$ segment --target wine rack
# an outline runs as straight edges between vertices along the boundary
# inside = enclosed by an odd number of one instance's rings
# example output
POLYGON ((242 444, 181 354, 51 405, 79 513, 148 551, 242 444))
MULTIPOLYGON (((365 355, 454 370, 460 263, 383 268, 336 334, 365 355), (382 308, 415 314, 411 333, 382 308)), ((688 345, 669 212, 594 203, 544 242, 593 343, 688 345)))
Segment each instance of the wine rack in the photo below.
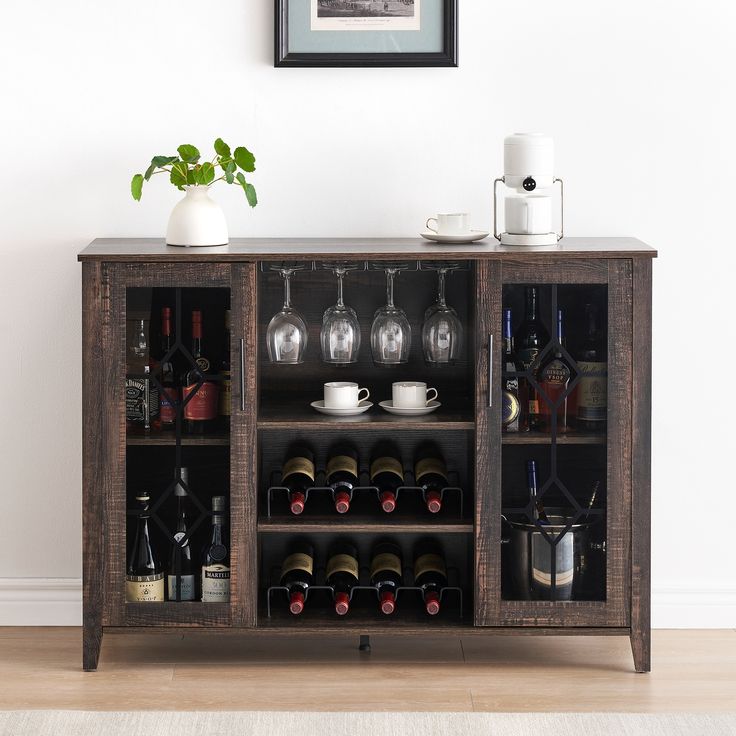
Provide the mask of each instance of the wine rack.
MULTIPOLYGON (((448 247, 411 240, 237 240, 215 251, 184 252, 153 241, 98 240, 83 252, 84 467, 83 478, 84 586, 84 669, 96 669, 104 631, 221 628, 254 634, 327 636, 342 633, 362 637, 383 632, 452 636, 535 633, 630 636, 636 671, 649 670, 649 551, 651 279, 654 251, 634 239, 564 239, 557 248, 516 250, 488 244, 448 247), (232 393, 228 395, 229 420, 198 434, 187 432, 181 420, 185 401, 178 404, 176 425, 137 433, 126 429, 126 320, 141 312, 154 321, 163 299, 171 303, 177 321, 173 351, 192 366, 188 329, 181 320, 191 309, 201 308, 211 355, 229 365, 232 393), (151 525, 167 546, 173 541, 172 490, 183 466, 191 469, 192 517, 188 539, 199 549, 215 495, 227 497, 231 581, 229 602, 176 601, 126 602, 125 580, 137 492, 153 493, 151 525), (362 563, 379 540, 398 545, 405 553, 426 537, 443 548, 448 575, 438 616, 429 615, 407 564, 392 615, 379 611, 378 592, 362 567, 345 616, 334 612, 334 591, 318 567, 301 615, 290 614, 278 571, 290 544, 306 536, 322 561, 333 544, 342 541, 354 546, 362 563), (579 339, 586 302, 606 318, 599 349, 607 366, 605 423, 502 432, 502 381, 511 375, 539 390, 540 365, 559 352, 572 368, 563 400, 572 399, 581 384, 579 339), (501 326, 505 307, 515 312, 514 329, 518 331, 526 287, 537 288, 542 321, 551 336, 559 309, 567 315, 568 344, 549 339, 530 367, 504 373, 501 326), (354 311, 363 342, 354 362, 344 367, 321 361, 320 336, 323 312, 335 303, 335 266, 344 269, 344 300, 354 311), (412 335, 407 361, 382 367, 373 362, 369 340, 374 314, 386 304, 388 268, 394 269, 394 295, 412 335), (438 291, 438 272, 446 271, 446 299, 464 330, 464 342, 448 364, 425 363, 421 330, 438 291), (303 319, 306 343, 301 364, 281 365, 270 362, 266 338, 270 321, 283 308, 283 268, 290 268, 290 298, 303 319), (347 439, 359 457, 359 478, 348 513, 337 514, 324 470, 329 447, 347 439), (280 470, 289 445, 305 442, 314 448, 317 472, 300 515, 291 514, 280 470), (386 439, 396 446, 405 470, 393 513, 383 512, 367 471, 373 449, 386 439), (311 407, 329 381, 352 381, 369 388, 374 406, 364 415, 342 418, 317 414, 311 407), (393 416, 378 407, 396 381, 424 381, 439 391, 440 410, 425 416, 393 416), (411 464, 418 448, 431 441, 449 469, 440 512, 431 514, 411 464), (533 460, 540 487, 530 494, 524 472, 533 460), (226 306, 233 315, 228 338, 221 321, 226 306)), ((150 379, 156 391, 165 389, 156 375, 150 379)))

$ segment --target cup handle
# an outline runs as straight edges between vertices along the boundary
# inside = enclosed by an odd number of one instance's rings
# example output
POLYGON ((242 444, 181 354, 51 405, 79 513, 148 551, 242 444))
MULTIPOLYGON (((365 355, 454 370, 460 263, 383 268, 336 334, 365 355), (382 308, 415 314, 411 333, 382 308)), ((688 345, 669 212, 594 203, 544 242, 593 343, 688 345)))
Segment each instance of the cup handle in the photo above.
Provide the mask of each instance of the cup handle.
POLYGON ((370 397, 370 393, 369 389, 365 388, 360 388, 358 394, 358 402, 359 404, 366 400, 370 397), (361 397, 361 393, 366 391, 366 395, 362 398, 361 397))
POLYGON ((438 398, 438 392, 436 388, 430 388, 428 389, 427 390, 427 397, 426 404, 429 405, 430 403, 438 398), (429 394, 430 392, 434 392, 434 397, 433 395, 430 399, 429 394))
POLYGON ((438 222, 437 218, 430 218, 426 221, 426 225, 427 229, 435 233, 438 233, 438 222), (437 225, 437 227, 433 227, 429 224, 434 221, 437 225))

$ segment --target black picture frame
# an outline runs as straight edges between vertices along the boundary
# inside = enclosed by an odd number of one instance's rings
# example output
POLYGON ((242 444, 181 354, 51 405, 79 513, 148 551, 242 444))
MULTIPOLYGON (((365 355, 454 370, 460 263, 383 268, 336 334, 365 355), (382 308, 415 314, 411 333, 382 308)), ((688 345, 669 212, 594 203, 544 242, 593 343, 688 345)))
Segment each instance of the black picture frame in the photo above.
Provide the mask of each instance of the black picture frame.
POLYGON ((335 68, 356 67, 458 67, 458 0, 444 0, 443 21, 443 48, 441 52, 419 53, 293 53, 288 49, 289 0, 275 0, 275 67, 331 67, 335 68))

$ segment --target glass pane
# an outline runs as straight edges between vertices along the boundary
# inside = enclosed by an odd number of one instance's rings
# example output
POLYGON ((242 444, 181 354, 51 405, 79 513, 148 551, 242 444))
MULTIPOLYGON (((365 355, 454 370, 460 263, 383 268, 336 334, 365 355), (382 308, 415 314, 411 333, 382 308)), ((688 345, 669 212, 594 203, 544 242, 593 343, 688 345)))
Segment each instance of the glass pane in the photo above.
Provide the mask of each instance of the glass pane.
POLYGON ((130 288, 126 294, 126 504, 128 508, 126 578, 126 599, 131 602, 196 601, 228 603, 229 595, 230 556, 228 543, 230 386, 229 290, 220 288, 130 288))
POLYGON ((509 600, 605 600, 606 485, 607 455, 607 324, 608 298, 606 285, 550 285, 514 284, 505 286, 502 332, 503 369, 502 450, 503 563, 502 576, 503 598, 509 600))

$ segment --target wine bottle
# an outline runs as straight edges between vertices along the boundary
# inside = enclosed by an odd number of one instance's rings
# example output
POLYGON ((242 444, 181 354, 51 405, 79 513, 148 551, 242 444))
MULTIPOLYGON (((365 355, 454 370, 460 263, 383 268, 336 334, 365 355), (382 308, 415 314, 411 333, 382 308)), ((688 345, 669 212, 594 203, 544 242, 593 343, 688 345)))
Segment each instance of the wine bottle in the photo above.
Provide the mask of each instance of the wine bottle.
POLYGON ((358 554, 354 545, 344 541, 338 541, 332 547, 328 556, 326 572, 326 581, 328 585, 333 586, 335 593, 334 601, 335 611, 338 615, 347 615, 350 605, 350 594, 353 588, 359 584, 359 571, 358 554))
POLYGON ((137 519, 135 537, 129 553, 126 576, 126 600, 130 602, 164 602, 164 572, 160 564, 156 549, 152 544, 148 522, 150 517, 149 507, 150 501, 150 495, 146 492, 142 492, 135 498, 140 508, 137 519))
POLYGON ((217 419, 219 388, 218 384, 212 380, 213 376, 211 361, 204 352, 203 343, 202 311, 195 309, 192 313, 192 346, 191 353, 195 363, 186 374, 182 391, 184 401, 190 394, 194 394, 186 403, 184 407, 185 428, 190 433, 196 434, 210 432, 216 429, 217 419))
POLYGON ((359 483, 358 453, 355 448, 345 443, 340 443, 332 448, 328 454, 328 460, 326 470, 326 483, 332 490, 333 500, 338 513, 343 514, 349 511, 354 489, 359 483))
POLYGON ((179 397, 176 375, 172 356, 169 355, 172 345, 172 311, 170 307, 163 307, 161 317, 161 343, 159 353, 161 382, 163 389, 160 404, 160 414, 162 426, 169 428, 175 426, 177 415, 176 405, 179 397))
POLYGON ((448 586, 447 573, 444 555, 441 545, 436 540, 427 539, 417 542, 414 551, 414 584, 422 589, 425 609, 429 615, 437 615, 440 611, 440 597, 441 589, 448 586))
MULTIPOLYGON (((534 370, 537 357, 549 341, 549 335, 538 318, 538 291, 536 287, 528 286, 525 292, 525 318, 514 336, 517 358, 520 368, 525 371, 534 370)), ((521 416, 520 429, 524 431, 538 431, 540 423, 540 398, 535 388, 527 378, 520 380, 521 416)))
POLYGON ((530 502, 531 503, 534 520, 544 525, 549 524, 549 520, 546 513, 543 503, 538 494, 537 475, 536 460, 527 460, 527 479, 530 502))
POLYGON ((370 484, 378 488, 381 507, 387 513, 393 512, 396 507, 397 489, 404 485, 404 473, 400 455, 397 448, 391 442, 382 442, 374 449, 370 467, 370 484))
POLYGON ((371 556, 370 579, 372 585, 377 587, 381 612, 387 615, 393 614, 396 607, 396 589, 403 584, 403 566, 401 548, 393 542, 384 540, 376 543, 373 548, 371 556))
POLYGON ((289 611, 296 616, 304 611, 307 590, 313 581, 314 553, 312 544, 304 540, 296 540, 291 545, 287 556, 282 563, 280 585, 288 588, 289 602, 289 611))
POLYGON ((540 429, 547 432, 551 431, 555 404, 560 401, 556 411, 556 427, 558 432, 564 433, 568 431, 571 418, 569 414, 572 404, 568 396, 563 397, 568 388, 572 373, 572 369, 568 361, 563 354, 562 349, 565 345, 564 320, 563 311, 558 308, 557 317, 557 346, 550 352, 538 371, 537 379, 544 395, 540 398, 540 429))
POLYGON ((175 485, 174 494, 177 504, 176 528, 170 550, 168 575, 167 577, 168 601, 188 601, 195 600, 196 594, 194 569, 192 563, 187 514, 188 498, 189 476, 187 467, 182 467, 180 471, 180 482, 175 485))
POLYGON ((314 486, 316 477, 313 452, 305 444, 295 444, 289 450, 282 468, 282 475, 281 484, 288 489, 288 497, 291 513, 298 515, 304 512, 306 500, 306 490, 314 486))
POLYGON ((225 427, 229 427, 230 422, 232 390, 231 377, 230 350, 231 324, 231 312, 229 309, 225 311, 225 329, 223 351, 220 366, 220 374, 222 378, 219 396, 219 415, 222 422, 225 427))
POLYGON ((230 552, 227 535, 226 518, 226 498, 222 496, 213 496, 212 501, 212 530, 210 540, 203 551, 202 576, 201 580, 202 592, 202 601, 206 603, 227 603, 230 599, 230 552))
MULTIPOLYGON (((515 375, 503 375, 502 380, 502 432, 518 432, 521 410, 519 395, 519 378, 515 375)), ((512 328, 512 309, 504 308, 503 333, 503 370, 505 374, 517 372, 519 369, 516 358, 512 328)))
POLYGON ((125 389, 126 423, 127 430, 134 433, 147 433, 161 428, 160 407, 160 398, 158 388, 151 378, 152 368, 149 334, 149 323, 147 319, 134 318, 127 321, 126 327, 127 359, 125 389))
POLYGON ((598 310, 594 304, 586 304, 585 309, 587 332, 583 344, 576 357, 576 364, 581 376, 576 391, 577 397, 577 428, 583 431, 596 432, 605 432, 607 415, 607 352, 604 332, 599 323, 598 310))
POLYGON ((423 444, 417 451, 415 457, 415 484, 423 489, 425 504, 431 513, 438 513, 442 506, 442 492, 449 484, 446 464, 440 452, 436 446, 429 444, 423 444))

